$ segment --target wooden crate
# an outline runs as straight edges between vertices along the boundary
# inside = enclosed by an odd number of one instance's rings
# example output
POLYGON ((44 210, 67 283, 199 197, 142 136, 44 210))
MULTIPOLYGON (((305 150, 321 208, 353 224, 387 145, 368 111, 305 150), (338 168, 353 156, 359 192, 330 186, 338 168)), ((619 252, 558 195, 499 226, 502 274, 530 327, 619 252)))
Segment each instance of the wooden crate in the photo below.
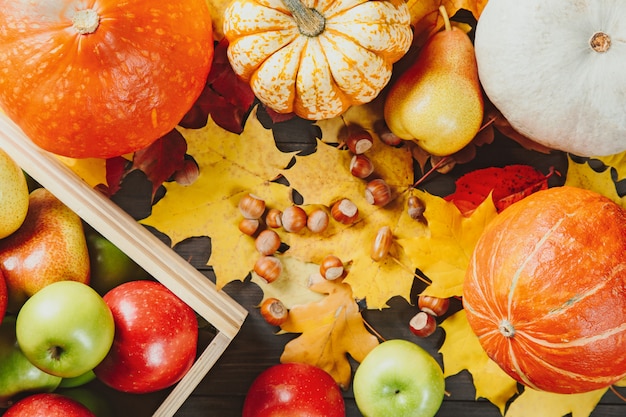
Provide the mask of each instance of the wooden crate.
POLYGON ((51 192, 85 221, 122 250, 154 277, 166 286, 216 329, 216 335, 200 355, 190 370, 174 388, 155 412, 152 417, 172 417, 223 353, 239 331, 248 312, 225 293, 217 290, 212 282, 104 195, 94 190, 54 156, 38 147, 4 114, 0 113, 0 147, 36 181, 51 192))

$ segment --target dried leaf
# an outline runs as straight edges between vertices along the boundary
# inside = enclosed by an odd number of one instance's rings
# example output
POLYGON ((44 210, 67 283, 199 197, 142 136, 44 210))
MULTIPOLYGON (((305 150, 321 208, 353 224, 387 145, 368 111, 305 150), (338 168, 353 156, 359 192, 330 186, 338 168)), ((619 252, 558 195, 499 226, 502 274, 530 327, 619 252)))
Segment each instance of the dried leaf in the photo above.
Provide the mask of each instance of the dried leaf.
MULTIPOLYGON (((461 310, 440 323, 447 335, 439 352, 443 354, 444 368, 444 376, 448 377, 456 374, 464 370, 468 370, 472 376, 474 385, 476 389, 476 398, 482 397, 487 399, 499 408, 503 415, 507 403, 517 392, 517 382, 503 371, 495 362, 490 359, 482 348, 478 339, 472 331, 467 320, 465 311, 461 310)), ((548 414, 529 413, 524 416, 536 415, 549 416, 548 414)))
POLYGON ((284 332, 301 333, 298 337, 288 342, 280 358, 281 362, 305 362, 319 367, 330 373, 339 385, 345 389, 350 385, 352 371, 347 354, 360 363, 370 351, 378 345, 378 339, 367 330, 365 326, 357 304, 354 299, 350 286, 340 279, 335 281, 321 280, 311 286, 311 290, 323 294, 327 294, 321 301, 295 307, 290 310, 289 317, 281 327, 284 332))
POLYGON ((144 172, 153 185, 153 196, 157 189, 177 171, 184 167, 185 155, 187 148, 187 144, 183 136, 176 130, 169 131, 169 133, 153 142, 149 147, 135 152, 133 158, 131 170, 138 169, 144 172))
POLYGON ((234 72, 227 58, 227 41, 224 39, 215 46, 213 63, 203 91, 180 123, 182 127, 192 129, 200 128, 206 125, 209 115, 217 125, 233 133, 241 133, 255 99, 249 84, 240 79, 234 72))

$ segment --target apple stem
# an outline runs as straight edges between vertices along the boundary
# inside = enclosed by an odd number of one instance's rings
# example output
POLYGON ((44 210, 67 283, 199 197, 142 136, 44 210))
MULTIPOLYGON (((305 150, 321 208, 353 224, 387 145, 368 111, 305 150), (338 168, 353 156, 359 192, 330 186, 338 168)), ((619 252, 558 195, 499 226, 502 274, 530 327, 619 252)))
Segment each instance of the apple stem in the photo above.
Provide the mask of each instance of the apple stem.
POLYGON ((444 21, 445 30, 448 31, 452 30, 451 29, 451 24, 449 18, 449 16, 445 8, 446 7, 442 5, 439 7, 439 11, 444 21))
POLYGON ((53 360, 59 360, 60 357, 64 349, 59 346, 53 346, 48 349, 49 355, 53 360))

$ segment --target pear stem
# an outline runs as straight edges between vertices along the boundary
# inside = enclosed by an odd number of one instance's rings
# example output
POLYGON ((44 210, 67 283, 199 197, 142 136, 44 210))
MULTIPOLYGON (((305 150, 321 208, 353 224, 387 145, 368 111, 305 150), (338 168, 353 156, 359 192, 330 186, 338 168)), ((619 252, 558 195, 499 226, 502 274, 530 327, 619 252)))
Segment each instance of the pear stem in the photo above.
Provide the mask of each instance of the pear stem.
POLYGON ((308 8, 304 6, 300 0, 282 0, 282 2, 292 15, 301 33, 306 36, 311 37, 317 36, 323 32, 325 28, 325 17, 317 10, 313 8, 308 8))
POLYGON ((446 7, 442 5, 439 7, 439 11, 444 21, 444 26, 446 31, 450 31, 451 29, 451 25, 450 21, 449 16, 445 8, 446 7))

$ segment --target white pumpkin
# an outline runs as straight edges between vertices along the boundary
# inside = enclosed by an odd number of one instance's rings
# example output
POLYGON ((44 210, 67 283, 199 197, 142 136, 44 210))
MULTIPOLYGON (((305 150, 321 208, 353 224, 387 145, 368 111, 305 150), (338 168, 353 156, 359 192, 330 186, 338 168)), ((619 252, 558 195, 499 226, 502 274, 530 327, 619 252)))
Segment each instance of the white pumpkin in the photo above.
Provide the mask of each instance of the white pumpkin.
POLYGON ((517 131, 543 145, 582 156, 606 156, 626 150, 626 0, 489 0, 481 15, 476 28, 475 47, 480 80, 488 97, 517 131))

